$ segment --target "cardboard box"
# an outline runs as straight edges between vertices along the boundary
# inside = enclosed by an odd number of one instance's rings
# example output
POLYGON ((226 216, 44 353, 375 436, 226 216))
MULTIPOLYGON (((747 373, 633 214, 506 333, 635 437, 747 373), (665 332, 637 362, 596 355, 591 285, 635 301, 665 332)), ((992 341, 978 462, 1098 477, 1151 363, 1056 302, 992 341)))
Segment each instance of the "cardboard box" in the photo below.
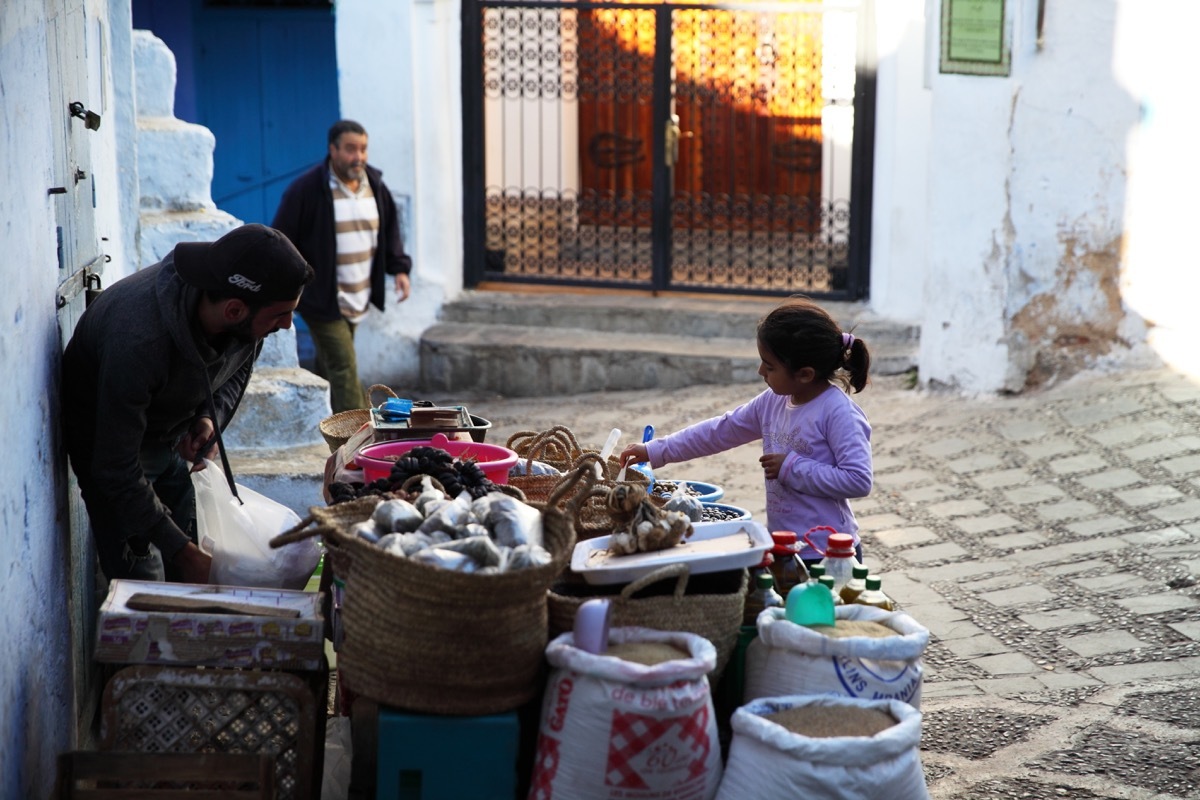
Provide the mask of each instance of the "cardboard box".
POLYGON ((108 594, 98 613, 96 657, 97 661, 126 664, 174 664, 217 667, 319 670, 324 662, 324 621, 321 611, 321 594, 292 590, 150 582, 119 579, 111 582, 108 594), (249 612, 197 610, 137 610, 128 606, 135 594, 143 602, 149 594, 166 606, 182 604, 224 606, 249 612))

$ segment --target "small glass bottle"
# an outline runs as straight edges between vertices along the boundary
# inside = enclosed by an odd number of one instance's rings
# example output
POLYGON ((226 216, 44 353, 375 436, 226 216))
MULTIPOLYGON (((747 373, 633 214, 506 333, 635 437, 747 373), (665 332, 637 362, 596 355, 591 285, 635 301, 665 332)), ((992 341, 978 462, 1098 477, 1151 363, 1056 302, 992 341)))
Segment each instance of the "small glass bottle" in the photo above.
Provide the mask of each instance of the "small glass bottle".
POLYGON ((895 603, 881 590, 881 580, 876 577, 868 577, 865 581, 866 589, 856 598, 855 603, 879 608, 888 611, 895 611, 895 603))
POLYGON ((777 592, 785 599, 792 587, 805 583, 808 579, 808 573, 800 558, 796 532, 791 531, 775 531, 771 533, 774 543, 771 552, 774 560, 769 569, 774 577, 777 592))
POLYGON ((784 600, 774 588, 774 580, 768 571, 757 576, 754 591, 746 596, 742 625, 747 626, 756 626, 759 614, 766 608, 783 608, 784 600))
POLYGON ((844 604, 853 603, 858 596, 865 590, 865 580, 868 574, 869 570, 866 566, 859 565, 852 568, 852 579, 840 590, 840 596, 844 604))
POLYGON ((819 563, 807 565, 806 569, 809 575, 808 583, 815 583, 819 582, 819 578, 825 574, 825 567, 819 563))
POLYGON ((825 586, 829 591, 832 596, 833 602, 835 606, 844 604, 844 602, 837 591, 835 589, 834 579, 828 575, 822 576, 818 579, 821 585, 825 586))

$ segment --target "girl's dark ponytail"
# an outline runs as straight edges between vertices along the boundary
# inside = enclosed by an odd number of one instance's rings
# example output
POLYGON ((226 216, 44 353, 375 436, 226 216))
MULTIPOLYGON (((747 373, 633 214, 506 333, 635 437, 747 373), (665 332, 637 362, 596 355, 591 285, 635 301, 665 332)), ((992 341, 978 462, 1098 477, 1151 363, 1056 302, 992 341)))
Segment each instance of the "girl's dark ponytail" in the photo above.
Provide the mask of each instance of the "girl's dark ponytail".
POLYGON ((856 393, 862 391, 867 384, 870 365, 870 354, 864 342, 860 339, 854 337, 845 356, 844 367, 849 376, 849 383, 856 393))

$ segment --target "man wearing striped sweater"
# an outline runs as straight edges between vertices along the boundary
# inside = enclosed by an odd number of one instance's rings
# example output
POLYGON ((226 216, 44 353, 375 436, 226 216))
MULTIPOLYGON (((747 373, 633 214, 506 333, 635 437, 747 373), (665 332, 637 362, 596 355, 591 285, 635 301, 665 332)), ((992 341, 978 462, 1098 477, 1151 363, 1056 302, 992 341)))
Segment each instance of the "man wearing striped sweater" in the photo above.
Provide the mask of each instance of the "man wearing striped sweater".
POLYGON ((368 136, 362 125, 351 120, 340 120, 329 129, 327 158, 296 178, 283 195, 272 225, 288 236, 316 271, 316 278, 306 291, 297 310, 311 334, 315 348, 316 372, 329 382, 332 412, 367 407, 368 401, 358 374, 353 332, 373 306, 383 312, 386 293, 386 276, 392 276, 398 302, 406 300, 410 292, 411 260, 404 250, 396 206, 379 170, 367 163, 368 136))

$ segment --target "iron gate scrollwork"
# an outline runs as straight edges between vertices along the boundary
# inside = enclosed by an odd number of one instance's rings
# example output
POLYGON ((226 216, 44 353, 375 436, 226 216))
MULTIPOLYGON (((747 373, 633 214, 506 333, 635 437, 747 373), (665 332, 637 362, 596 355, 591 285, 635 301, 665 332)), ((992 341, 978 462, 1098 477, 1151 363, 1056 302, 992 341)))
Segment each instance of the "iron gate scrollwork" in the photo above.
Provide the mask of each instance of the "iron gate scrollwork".
POLYGON ((647 289, 777 294, 800 292, 826 298, 857 299, 866 295, 874 92, 869 49, 869 0, 826 5, 721 5, 464 0, 464 156, 467 283, 517 282, 647 289))

